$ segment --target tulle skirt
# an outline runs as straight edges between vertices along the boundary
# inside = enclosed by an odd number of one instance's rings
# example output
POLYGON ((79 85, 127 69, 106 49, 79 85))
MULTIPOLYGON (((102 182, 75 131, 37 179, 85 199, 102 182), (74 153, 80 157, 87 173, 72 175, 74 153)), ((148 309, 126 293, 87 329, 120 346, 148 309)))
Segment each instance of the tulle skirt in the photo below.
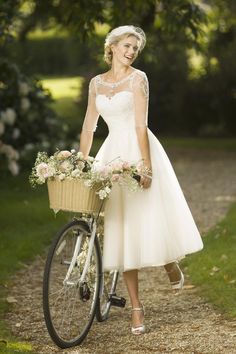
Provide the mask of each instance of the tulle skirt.
MULTIPOLYGON (((150 188, 136 192, 130 192, 124 187, 114 185, 105 208, 104 227, 103 270, 112 270, 116 269, 123 271, 153 266, 161 266, 174 261, 182 259, 186 255, 201 250, 203 246, 201 237, 169 159, 161 144, 152 132, 148 128, 148 133, 152 165, 152 183, 150 188)), ((136 133, 133 129, 126 132, 110 132, 97 154, 96 159, 99 163, 104 164, 118 157, 128 162, 138 162, 141 158, 136 133)))

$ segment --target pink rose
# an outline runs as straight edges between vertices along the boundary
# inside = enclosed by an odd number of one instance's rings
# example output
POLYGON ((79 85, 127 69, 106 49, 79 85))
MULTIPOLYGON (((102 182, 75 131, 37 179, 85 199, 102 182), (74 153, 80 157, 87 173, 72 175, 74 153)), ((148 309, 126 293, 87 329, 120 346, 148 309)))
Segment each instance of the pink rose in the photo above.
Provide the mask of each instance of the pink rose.
POLYGON ((67 150, 62 150, 64 151, 60 151, 57 155, 57 159, 61 160, 59 159, 64 159, 70 157, 72 153, 71 152, 67 150))
POLYGON ((120 175, 118 174, 113 174, 111 179, 113 183, 114 182, 118 182, 120 178, 120 175))

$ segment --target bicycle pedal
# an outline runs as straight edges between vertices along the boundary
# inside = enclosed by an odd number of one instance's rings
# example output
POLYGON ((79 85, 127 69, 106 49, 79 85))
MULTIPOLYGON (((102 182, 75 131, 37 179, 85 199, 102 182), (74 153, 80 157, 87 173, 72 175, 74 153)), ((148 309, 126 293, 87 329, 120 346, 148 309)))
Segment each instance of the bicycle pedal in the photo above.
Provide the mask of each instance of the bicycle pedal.
POLYGON ((89 288, 87 283, 85 282, 84 282, 80 285, 79 289, 80 297, 83 302, 85 302, 89 300, 90 298, 91 292, 89 288))
POLYGON ((125 307, 126 301, 126 299, 122 297, 118 297, 116 294, 112 294, 114 295, 111 295, 109 300, 111 304, 111 306, 121 307, 125 307))

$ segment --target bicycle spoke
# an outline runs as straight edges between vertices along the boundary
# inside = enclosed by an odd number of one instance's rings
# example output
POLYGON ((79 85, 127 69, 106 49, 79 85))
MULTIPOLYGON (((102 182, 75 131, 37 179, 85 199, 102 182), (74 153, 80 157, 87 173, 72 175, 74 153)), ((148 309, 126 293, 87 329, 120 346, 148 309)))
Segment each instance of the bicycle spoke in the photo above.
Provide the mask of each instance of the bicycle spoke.
POLYGON ((73 222, 59 235, 56 246, 49 256, 50 261, 45 272, 46 286, 44 290, 44 308, 46 313, 45 317, 47 326, 53 340, 61 347, 67 347, 71 346, 75 343, 81 342, 88 331, 90 327, 95 313, 99 288, 99 277, 101 261, 99 259, 100 254, 94 244, 96 237, 91 244, 91 238, 84 232, 79 223, 73 222), (81 280, 82 273, 85 277, 81 280), (84 269, 86 264, 86 271, 84 269), (91 253, 88 257, 89 252, 91 253))

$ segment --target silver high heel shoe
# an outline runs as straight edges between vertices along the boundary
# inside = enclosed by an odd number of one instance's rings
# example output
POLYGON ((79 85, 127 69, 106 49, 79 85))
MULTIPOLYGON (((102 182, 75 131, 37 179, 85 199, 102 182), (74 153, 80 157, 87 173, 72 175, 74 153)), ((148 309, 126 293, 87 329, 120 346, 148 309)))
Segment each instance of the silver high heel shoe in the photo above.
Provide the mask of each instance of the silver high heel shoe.
MULTIPOLYGON (((176 263, 176 267, 178 268, 180 275, 180 280, 176 281, 170 281, 171 288, 174 290, 179 290, 183 289, 184 283, 184 275, 181 270, 178 264, 179 263, 176 263)), ((167 272, 168 274, 172 273, 175 269, 173 269, 169 272, 167 272)))
MULTIPOLYGON (((137 335, 144 334, 146 329, 145 330, 145 326, 146 325, 142 324, 141 325, 133 327, 131 327, 131 330, 132 334, 137 335)), ((143 307, 136 308, 132 308, 132 311, 142 311, 144 316, 144 307, 142 306, 143 307)))

